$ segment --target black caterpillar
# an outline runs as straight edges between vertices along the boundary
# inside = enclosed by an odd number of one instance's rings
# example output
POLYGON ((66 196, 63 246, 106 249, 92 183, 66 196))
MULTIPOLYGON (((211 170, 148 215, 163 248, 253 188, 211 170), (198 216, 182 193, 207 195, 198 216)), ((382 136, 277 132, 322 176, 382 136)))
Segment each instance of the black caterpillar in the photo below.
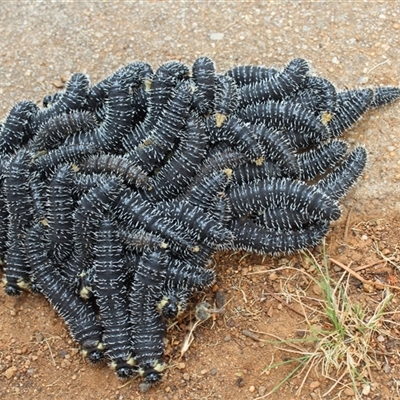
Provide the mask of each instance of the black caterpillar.
POLYGON ((330 224, 341 216, 340 200, 361 175, 366 164, 367 152, 361 145, 349 150, 348 143, 338 138, 370 109, 393 102, 400 97, 400 89, 395 87, 341 91, 325 79, 311 75, 308 62, 300 58, 289 61, 283 70, 249 65, 234 67, 225 74, 218 73, 212 60, 207 57, 199 57, 191 68, 177 61, 167 62, 154 71, 144 62, 129 63, 93 86, 85 74, 73 74, 64 91, 45 96, 42 109, 29 101, 21 101, 14 106, 0 125, 0 209, 3 223, 0 232, 0 260, 4 265, 3 279, 7 295, 18 296, 24 289, 42 293, 65 321, 73 337, 93 363, 105 359, 120 379, 139 374, 144 380, 144 389, 160 380, 167 365, 163 357, 166 325, 184 311, 193 293, 209 287, 216 280, 216 272, 210 266, 210 258, 220 249, 244 250, 264 254, 289 253, 319 244, 329 231, 330 224))

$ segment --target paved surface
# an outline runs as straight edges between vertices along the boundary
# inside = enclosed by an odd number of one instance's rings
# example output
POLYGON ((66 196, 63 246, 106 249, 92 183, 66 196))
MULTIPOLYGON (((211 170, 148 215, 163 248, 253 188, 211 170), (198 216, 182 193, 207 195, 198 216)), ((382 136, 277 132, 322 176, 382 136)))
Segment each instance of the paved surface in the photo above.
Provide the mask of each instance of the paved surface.
MULTIPOLYGON (((220 72, 238 64, 262 64, 282 68, 291 58, 302 57, 308 60, 316 73, 331 80, 338 88, 374 86, 383 84, 400 85, 400 3, 395 1, 363 2, 286 2, 278 4, 259 2, 121 2, 68 2, 62 3, 45 1, 41 2, 0 2, 0 118, 16 101, 27 99, 40 101, 43 96, 56 90, 55 85, 74 72, 87 72, 93 82, 100 80, 120 66, 134 60, 148 61, 154 68, 169 59, 178 59, 190 65, 198 55, 207 55, 215 61, 220 72)), ((399 104, 369 113, 356 128, 349 133, 350 139, 365 144, 371 156, 365 178, 357 188, 357 207, 378 207, 388 213, 400 211, 400 149, 399 104)))

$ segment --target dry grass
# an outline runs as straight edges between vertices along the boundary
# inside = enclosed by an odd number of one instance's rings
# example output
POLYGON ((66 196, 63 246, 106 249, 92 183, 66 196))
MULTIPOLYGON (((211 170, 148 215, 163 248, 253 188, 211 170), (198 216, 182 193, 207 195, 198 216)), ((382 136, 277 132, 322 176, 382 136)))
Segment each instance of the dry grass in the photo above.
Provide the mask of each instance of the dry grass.
POLYGON ((303 261, 312 264, 312 274, 303 270, 298 270, 296 274, 305 274, 308 280, 314 284, 322 294, 311 301, 305 290, 287 291, 287 281, 282 286, 282 295, 301 306, 307 326, 306 334, 302 339, 280 340, 274 342, 283 351, 292 355, 287 361, 270 365, 265 370, 271 370, 283 365, 293 364, 293 368, 285 378, 268 393, 257 399, 266 398, 295 376, 302 380, 295 395, 300 395, 306 381, 312 372, 319 373, 331 383, 330 387, 321 396, 330 396, 340 397, 342 392, 347 389, 351 389, 354 393, 354 398, 359 399, 370 391, 373 380, 372 374, 376 369, 380 370, 382 362, 379 352, 376 348, 376 341, 379 336, 387 336, 389 331, 385 329, 385 322, 394 322, 387 320, 391 313, 386 311, 394 296, 388 287, 381 291, 381 297, 379 303, 371 305, 364 304, 356 298, 350 297, 349 283, 351 275, 345 270, 339 279, 335 280, 329 275, 328 260, 324 246, 320 261, 309 251, 302 252, 303 261))

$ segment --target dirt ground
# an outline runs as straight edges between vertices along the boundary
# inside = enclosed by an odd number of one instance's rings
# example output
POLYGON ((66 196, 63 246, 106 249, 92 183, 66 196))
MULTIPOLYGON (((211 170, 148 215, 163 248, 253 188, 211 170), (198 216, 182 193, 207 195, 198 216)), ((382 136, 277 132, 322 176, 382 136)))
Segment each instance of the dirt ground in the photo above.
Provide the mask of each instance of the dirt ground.
MULTIPOLYGON (((0 119, 18 101, 26 99, 40 102, 43 96, 54 92, 72 72, 86 72, 95 83, 129 61, 143 60, 155 67, 168 60, 177 59, 189 65, 200 55, 212 57, 221 73, 238 64, 260 64, 282 68, 291 58, 302 57, 309 61, 315 73, 332 81, 339 89, 383 85, 400 85, 400 3, 395 1, 343 2, 170 2, 61 2, 54 1, 2 2, 0 8, 0 119)), ((271 334, 281 339, 301 339, 307 327, 305 315, 313 325, 329 325, 321 314, 321 291, 312 279, 317 273, 302 255, 276 258, 227 253, 214 257, 218 276, 217 285, 208 292, 197 296, 190 311, 167 332, 166 359, 170 366, 160 384, 145 393, 139 392, 139 381, 121 382, 107 366, 91 366, 82 358, 61 320, 42 297, 28 294, 14 300, 0 291, 0 399, 180 399, 252 399, 265 395, 292 371, 295 364, 288 363, 265 372, 266 367, 292 358, 288 344, 271 343, 271 334), (204 299, 220 310, 194 330, 194 342, 180 359, 181 344, 188 333, 195 303, 204 299), (302 296, 304 308, 295 300, 302 296)), ((363 283, 353 276, 349 279, 348 295, 356 303, 374 309, 384 294, 382 285, 400 286, 400 130, 399 103, 369 112, 345 137, 348 141, 364 144, 369 154, 369 162, 364 176, 342 202, 343 217, 334 224, 326 240, 326 252, 329 257, 358 272, 362 279, 375 283, 363 283)), ((378 364, 369 366, 364 381, 372 383, 359 387, 363 399, 400 399, 400 333, 399 292, 391 288, 394 295, 378 333, 372 336, 370 350, 375 352, 378 364)), ((318 366, 293 378, 268 398, 279 400, 357 398, 346 374, 333 389, 334 381, 321 375, 321 370, 318 366)), ((330 260, 330 275, 337 280, 343 276, 344 269, 330 260)), ((313 348, 298 341, 297 346, 305 351, 313 348)), ((312 251, 319 260, 322 246, 312 251)), ((335 380, 335 370, 328 372, 335 380)))

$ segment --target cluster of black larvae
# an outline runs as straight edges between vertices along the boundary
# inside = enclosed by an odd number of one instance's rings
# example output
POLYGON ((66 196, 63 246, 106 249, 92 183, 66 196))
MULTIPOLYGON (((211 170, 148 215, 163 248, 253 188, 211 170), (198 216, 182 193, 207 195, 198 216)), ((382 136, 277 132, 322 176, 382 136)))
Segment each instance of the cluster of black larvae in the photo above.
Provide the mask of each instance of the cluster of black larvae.
POLYGON ((130 63, 92 87, 86 74, 73 74, 64 91, 45 97, 42 108, 29 101, 19 101, 0 125, 1 226, 0 249, 4 265, 3 278, 6 294, 16 296, 25 288, 43 294, 64 319, 72 335, 92 363, 105 359, 121 379, 140 373, 147 385, 159 381, 165 366, 163 358, 166 321, 178 317, 194 292, 214 283, 215 273, 209 266, 210 257, 218 250, 237 249, 266 254, 288 253, 317 245, 327 233, 331 222, 340 218, 339 200, 361 175, 366 162, 366 152, 362 146, 349 151, 347 143, 338 138, 370 108, 389 103, 400 97, 400 89, 393 87, 338 92, 328 80, 311 75, 306 60, 294 59, 281 71, 266 67, 241 66, 219 75, 209 57, 200 57, 194 63, 191 70, 184 64, 173 61, 164 64, 154 72, 148 64, 141 62, 130 63))

